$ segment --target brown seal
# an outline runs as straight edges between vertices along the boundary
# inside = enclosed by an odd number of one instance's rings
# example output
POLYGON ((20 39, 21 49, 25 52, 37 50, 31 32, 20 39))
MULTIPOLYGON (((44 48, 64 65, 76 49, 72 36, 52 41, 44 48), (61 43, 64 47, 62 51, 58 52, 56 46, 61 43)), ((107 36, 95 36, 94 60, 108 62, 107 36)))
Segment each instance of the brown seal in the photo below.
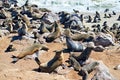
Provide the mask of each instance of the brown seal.
POLYGON ((41 63, 39 66, 40 70, 43 72, 47 72, 51 73, 53 71, 58 67, 61 65, 63 65, 63 62, 64 58, 62 50, 58 51, 55 51, 55 56, 53 57, 54 58, 49 61, 45 63, 41 63))

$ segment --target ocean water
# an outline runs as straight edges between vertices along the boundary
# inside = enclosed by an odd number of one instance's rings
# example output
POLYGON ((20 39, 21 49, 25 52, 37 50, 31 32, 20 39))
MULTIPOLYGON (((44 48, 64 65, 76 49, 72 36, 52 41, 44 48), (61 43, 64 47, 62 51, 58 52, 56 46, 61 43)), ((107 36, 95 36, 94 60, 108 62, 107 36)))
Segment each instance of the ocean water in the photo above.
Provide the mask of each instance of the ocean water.
MULTIPOLYGON (((93 12, 98 11, 102 12, 107 8, 111 10, 113 10, 119 12, 120 12, 120 0, 29 0, 29 4, 36 4, 41 8, 47 8, 53 11, 54 12, 65 11, 69 12, 73 12, 73 9, 79 10, 81 12, 93 12), (87 10, 87 7, 89 7, 89 10, 87 10)), ((16 0, 18 1, 18 5, 21 6, 27 1, 25 0, 16 0)))

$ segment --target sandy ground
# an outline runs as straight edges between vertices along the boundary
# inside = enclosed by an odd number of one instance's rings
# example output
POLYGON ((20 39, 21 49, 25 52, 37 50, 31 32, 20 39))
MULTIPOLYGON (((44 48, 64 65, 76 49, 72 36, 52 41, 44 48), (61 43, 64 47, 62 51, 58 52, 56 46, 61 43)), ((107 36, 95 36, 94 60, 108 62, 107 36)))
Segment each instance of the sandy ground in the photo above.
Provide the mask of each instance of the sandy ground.
MULTIPOLYGON (((14 46, 17 50, 18 51, 10 52, 6 53, 4 52, 10 43, 11 38, 9 37, 14 35, 11 34, 8 36, 0 38, 0 80, 82 80, 82 78, 77 72, 72 69, 69 69, 61 70, 62 75, 53 73, 49 74, 49 73, 38 72, 37 70, 38 66, 34 60, 32 59, 26 59, 28 60, 23 59, 19 61, 15 64, 13 64, 11 63, 12 59, 11 57, 13 54, 16 55, 22 50, 30 45, 31 41, 23 40, 19 41, 19 40, 12 42, 14 46)), ((116 65, 120 64, 120 51, 116 51, 116 49, 113 49, 113 48, 109 50, 105 50, 104 52, 96 52, 92 51, 90 58, 92 58, 96 60, 102 60, 104 64, 108 67, 112 75, 119 80, 120 80, 120 73, 119 69, 118 71, 113 69, 116 65)), ((45 52, 39 56, 39 59, 42 61, 40 62, 45 62, 51 59, 54 55, 54 50, 59 50, 67 47, 62 43, 47 43, 46 45, 51 49, 47 52, 45 52)), ((119 22, 115 20, 118 18, 114 16, 112 19, 107 19, 109 25, 112 26, 113 21, 115 22, 119 22)), ((64 53, 65 60, 67 60, 69 55, 68 53, 64 53)), ((94 73, 95 72, 93 72, 89 74, 89 80, 90 80, 94 73)), ((91 23, 85 23, 84 21, 84 25, 86 25, 88 27, 92 25, 91 23)), ((103 19, 100 24, 102 25, 103 22, 107 20, 105 19, 103 19)), ((66 63, 65 63, 66 65, 68 64, 66 63)), ((95 24, 97 23, 92 23, 95 24)), ((87 13, 86 15, 88 15, 87 13)), ((118 17, 118 14, 117 15, 118 17)), ((102 16, 103 18, 103 15, 102 16)))
MULTIPOLYGON (((40 72, 36 71, 38 67, 38 66, 34 60, 32 58, 31 60, 29 59, 25 60, 23 59, 19 61, 15 64, 13 64, 12 65, 11 60, 12 62, 11 55, 15 54, 14 55, 18 54, 19 50, 21 50, 30 45, 29 42, 27 44, 26 40, 18 41, 13 42, 14 46, 16 47, 17 51, 12 52, 4 53, 5 50, 9 44, 10 38, 6 37, 5 37, 1 39, 0 40, 0 80, 49 80, 47 79, 52 80, 62 80, 60 79, 67 80, 81 80, 82 77, 75 72, 75 71, 71 69, 67 69, 60 71, 63 72, 63 75, 56 74, 52 73, 51 74, 45 73, 40 72)), ((96 60, 102 60, 105 65, 107 65, 107 66, 110 70, 110 71, 113 75, 115 77, 119 80, 120 78, 120 71, 118 70, 119 71, 113 70, 113 68, 114 66, 120 64, 120 56, 119 52, 113 51, 114 49, 112 50, 106 50, 103 52, 95 52, 93 51, 90 57, 91 58, 95 59, 96 60)), ((62 43, 48 43, 47 45, 49 46, 50 50, 48 52, 44 52, 44 53, 40 55, 39 60, 40 58, 41 62, 45 62, 49 60, 54 56, 54 52, 52 51, 62 49, 64 47, 65 49, 66 45, 65 47, 62 43)), ((67 60, 67 59, 69 55, 68 53, 64 53, 64 56, 66 60, 67 60)), ((89 74, 89 80, 93 75, 94 72, 93 72, 89 74)), ((67 64, 66 62, 65 64, 67 64)))

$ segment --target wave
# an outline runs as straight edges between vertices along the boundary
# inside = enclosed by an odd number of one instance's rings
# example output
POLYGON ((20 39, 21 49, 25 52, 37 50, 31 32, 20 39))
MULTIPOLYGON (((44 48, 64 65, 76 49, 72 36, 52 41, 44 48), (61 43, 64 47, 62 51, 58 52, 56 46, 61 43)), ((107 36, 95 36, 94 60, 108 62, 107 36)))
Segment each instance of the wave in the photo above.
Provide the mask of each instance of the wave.
MULTIPOLYGON (((29 4, 36 4, 41 8, 47 8, 53 11, 54 12, 65 11, 69 12, 73 12, 73 8, 74 9, 84 12, 89 11, 87 12, 101 11, 101 12, 105 10, 107 8, 111 10, 113 10, 119 12, 120 8, 120 1, 118 0, 29 0, 29 4), (86 9, 89 7, 89 10, 86 9)), ((18 1, 18 5, 21 6, 27 1, 25 0, 16 0, 18 1)))

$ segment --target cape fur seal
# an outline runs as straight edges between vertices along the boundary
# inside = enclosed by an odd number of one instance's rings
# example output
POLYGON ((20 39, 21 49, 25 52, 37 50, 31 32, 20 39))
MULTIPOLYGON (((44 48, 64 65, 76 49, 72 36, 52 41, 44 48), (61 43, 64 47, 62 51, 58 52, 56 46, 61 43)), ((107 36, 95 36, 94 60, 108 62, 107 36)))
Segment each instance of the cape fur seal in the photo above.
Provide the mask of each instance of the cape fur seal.
POLYGON ((80 43, 73 41, 70 37, 66 36, 66 41, 67 47, 69 51, 75 51, 76 52, 85 50, 84 49, 84 45, 83 47, 82 43, 80 43))
POLYGON ((60 33, 60 28, 55 20, 54 24, 55 30, 54 32, 49 34, 46 38, 47 43, 48 42, 52 42, 53 41, 60 36, 61 32, 60 33))
POLYGON ((27 31, 28 33, 28 28, 26 24, 27 23, 22 22, 22 28, 21 26, 18 30, 18 34, 19 36, 26 35, 27 31))
POLYGON ((94 70, 97 65, 98 67, 99 63, 100 62, 94 62, 87 64, 82 67, 79 73, 80 74, 82 75, 82 80, 88 80, 88 74, 94 70))
MULTIPOLYGON (((41 50, 48 50, 48 47, 44 45, 36 43, 34 43, 34 44, 28 47, 22 51, 16 56, 13 55, 12 57, 13 59, 12 63, 15 63, 19 60, 27 56, 27 55, 31 55, 35 53, 36 53, 37 58, 38 56, 38 51, 41 50)), ((36 61, 36 62, 40 64, 40 62, 36 61)), ((35 59, 36 59, 36 58, 35 57, 35 59)))
POLYGON ((89 42, 88 44, 87 42, 87 47, 85 49, 79 56, 75 56, 74 54, 70 55, 73 57, 79 62, 81 63, 79 64, 83 65, 83 61, 84 63, 89 57, 93 49, 96 47, 93 42, 89 42))
POLYGON ((70 29, 66 29, 64 32, 64 34, 67 36, 69 36, 73 39, 71 40, 79 41, 88 42, 93 40, 94 39, 94 35, 89 33, 77 33, 73 34, 71 33, 70 29), (72 34, 72 36, 70 35, 72 34))
POLYGON ((71 37, 70 38, 70 33, 69 29, 66 29, 64 33, 66 37, 66 41, 67 49, 70 51, 76 51, 74 52, 79 51, 83 51, 84 47, 83 47, 82 43, 80 43, 73 41, 71 37))
POLYGON ((68 62, 70 65, 71 66, 75 69, 73 70, 80 71, 81 67, 80 64, 74 57, 70 56, 68 62))
POLYGON ((49 32, 47 28, 46 27, 45 23, 42 21, 40 27, 39 26, 40 33, 39 31, 40 34, 47 33, 49 32))
POLYGON ((63 66, 63 59, 64 61, 63 51, 62 50, 58 51, 55 51, 55 56, 53 57, 54 58, 49 61, 45 63, 41 63, 39 66, 39 68, 42 72, 46 72, 50 73, 55 70, 55 69, 61 65, 63 66))
POLYGON ((22 18, 22 19, 26 24, 29 28, 31 23, 30 21, 30 17, 29 19, 28 17, 25 13, 24 15, 18 14, 18 16, 22 18))

